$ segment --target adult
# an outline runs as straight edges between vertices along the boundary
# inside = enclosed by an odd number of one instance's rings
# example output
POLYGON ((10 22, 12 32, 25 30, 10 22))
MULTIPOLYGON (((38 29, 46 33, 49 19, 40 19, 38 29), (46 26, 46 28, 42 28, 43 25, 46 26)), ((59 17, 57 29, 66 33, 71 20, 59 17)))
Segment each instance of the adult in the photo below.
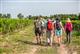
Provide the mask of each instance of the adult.
POLYGON ((41 23, 42 25, 40 18, 38 17, 37 16, 34 22, 35 35, 36 36, 37 44, 41 44, 41 37, 42 33, 41 28, 41 23))
POLYGON ((65 25, 66 37, 67 40, 65 41, 69 43, 71 42, 71 36, 72 28, 72 24, 70 18, 67 18, 67 20, 65 25))
POLYGON ((56 18, 55 25, 55 35, 57 39, 57 43, 60 47, 61 44, 62 38, 62 31, 64 31, 63 25, 62 24, 59 18, 56 18))
POLYGON ((46 26, 45 28, 46 20, 44 18, 40 17, 41 22, 41 26, 42 36, 45 36, 45 32, 46 26))
POLYGON ((53 38, 53 30, 54 28, 53 23, 51 19, 48 19, 47 23, 46 24, 47 29, 46 27, 46 32, 47 36, 46 34, 47 38, 47 44, 51 46, 52 46, 53 38))

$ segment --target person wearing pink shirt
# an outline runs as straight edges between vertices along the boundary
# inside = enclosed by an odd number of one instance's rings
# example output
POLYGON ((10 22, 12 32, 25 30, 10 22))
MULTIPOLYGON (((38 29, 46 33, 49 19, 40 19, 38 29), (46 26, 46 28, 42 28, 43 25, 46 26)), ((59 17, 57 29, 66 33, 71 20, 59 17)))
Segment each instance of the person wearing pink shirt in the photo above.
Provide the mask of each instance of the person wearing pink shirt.
POLYGON ((69 43, 71 42, 71 37, 72 27, 72 23, 70 19, 71 18, 68 18, 65 25, 66 37, 66 42, 69 43))

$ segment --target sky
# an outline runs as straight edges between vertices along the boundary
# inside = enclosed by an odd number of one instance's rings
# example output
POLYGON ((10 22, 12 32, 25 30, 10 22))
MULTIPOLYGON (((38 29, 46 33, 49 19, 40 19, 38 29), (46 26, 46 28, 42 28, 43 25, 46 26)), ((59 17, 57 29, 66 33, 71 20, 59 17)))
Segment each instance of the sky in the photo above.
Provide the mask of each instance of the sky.
POLYGON ((79 12, 80 13, 80 0, 79 3, 78 2, 79 6, 78 4, 79 9, 78 8, 79 12))
POLYGON ((18 13, 22 13, 24 16, 33 15, 42 15, 47 16, 55 14, 73 14, 71 13, 76 14, 80 12, 80 1, 78 0, 0 0, 0 13, 6 14, 7 13, 11 13, 11 16, 14 18, 16 18, 18 13))

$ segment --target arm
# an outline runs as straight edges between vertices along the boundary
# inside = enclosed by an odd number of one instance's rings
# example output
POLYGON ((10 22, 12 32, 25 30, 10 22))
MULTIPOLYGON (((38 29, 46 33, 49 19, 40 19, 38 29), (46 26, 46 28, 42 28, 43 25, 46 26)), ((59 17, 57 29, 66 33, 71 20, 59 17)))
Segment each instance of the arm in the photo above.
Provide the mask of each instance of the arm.
POLYGON ((66 22, 64 29, 66 30, 67 23, 66 22))
POLYGON ((64 28, 61 22, 60 23, 63 31, 65 32, 64 28))
POLYGON ((72 22, 71 25, 71 32, 73 28, 72 22))
POLYGON ((71 24, 71 28, 73 28, 72 22, 71 24))

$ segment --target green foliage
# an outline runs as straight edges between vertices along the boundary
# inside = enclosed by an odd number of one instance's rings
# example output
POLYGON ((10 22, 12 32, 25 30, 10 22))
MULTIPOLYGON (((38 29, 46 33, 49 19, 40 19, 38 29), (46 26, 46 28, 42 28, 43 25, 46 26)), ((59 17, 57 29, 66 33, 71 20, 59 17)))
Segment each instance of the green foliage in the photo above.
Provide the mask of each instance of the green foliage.
POLYGON ((17 54, 24 54, 26 51, 26 53, 30 51, 32 48, 33 50, 34 45, 31 44, 35 42, 31 42, 34 41, 34 34, 33 25, 34 27, 32 20, 28 20, 29 23, 30 21, 30 25, 29 25, 26 27, 25 28, 23 27, 25 29, 22 29, 18 32, 13 32, 10 34, 6 34, 1 37, 0 35, 0 47, 1 45, 0 50, 0 54, 14 54, 12 53, 17 54))
POLYGON ((3 18, 5 19, 0 19, 0 31, 1 33, 5 33, 12 32, 17 29, 20 29, 30 24, 31 21, 26 19, 9 19, 3 18))
POLYGON ((79 20, 80 19, 80 15, 79 17, 77 14, 57 14, 53 15, 50 15, 49 19, 50 18, 55 18, 60 17, 61 20, 67 20, 65 19, 70 18, 72 20, 79 20))

